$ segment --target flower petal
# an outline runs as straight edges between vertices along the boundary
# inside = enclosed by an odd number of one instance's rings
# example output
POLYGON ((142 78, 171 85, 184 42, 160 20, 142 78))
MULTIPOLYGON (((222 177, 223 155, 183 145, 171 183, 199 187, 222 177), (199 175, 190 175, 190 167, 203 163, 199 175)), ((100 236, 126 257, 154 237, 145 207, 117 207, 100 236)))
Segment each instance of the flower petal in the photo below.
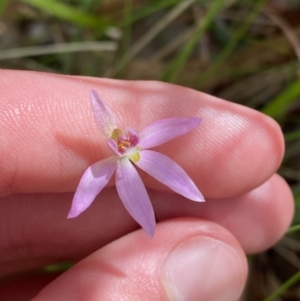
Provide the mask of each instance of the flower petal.
POLYGON ((180 166, 168 157, 160 153, 153 151, 148 150, 144 150, 139 153, 141 157, 139 161, 135 162, 136 165, 156 179, 164 184, 179 194, 180 194, 191 200, 199 202, 203 202, 204 198, 203 196, 189 176, 186 173, 180 166))
POLYGON ((125 207, 129 213, 142 227, 146 232, 149 237, 153 236, 155 228, 155 218, 153 208, 148 195, 145 187, 138 173, 128 158, 125 157, 119 160, 117 169, 116 174, 116 185, 118 193, 125 207))
POLYGON ((101 98, 99 94, 94 90, 90 90, 90 99, 91 97, 93 111, 98 125, 101 130, 105 135, 106 137, 110 138, 113 131, 116 127, 116 122, 113 114, 110 109, 106 104, 101 98))
POLYGON ((73 218, 77 216, 89 207, 95 198, 108 182, 116 169, 117 165, 117 161, 116 157, 111 157, 100 161, 92 165, 86 170, 81 179, 74 196, 71 208, 68 215, 68 218, 73 218))
POLYGON ((187 133, 198 126, 201 122, 201 118, 167 118, 169 119, 164 119, 156 121, 150 124, 143 129, 140 133, 140 141, 139 145, 141 149, 146 149, 154 147, 164 143, 187 133))
POLYGON ((107 139, 107 143, 109 147, 113 150, 115 154, 119 155, 118 148, 116 141, 112 139, 107 139))

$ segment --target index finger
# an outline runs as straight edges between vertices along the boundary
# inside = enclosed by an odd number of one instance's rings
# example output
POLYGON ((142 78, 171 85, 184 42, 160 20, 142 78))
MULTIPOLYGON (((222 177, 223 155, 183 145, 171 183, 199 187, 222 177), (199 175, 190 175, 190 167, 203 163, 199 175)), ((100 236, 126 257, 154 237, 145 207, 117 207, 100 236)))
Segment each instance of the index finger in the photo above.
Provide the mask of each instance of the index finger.
MULTIPOLYGON (((88 93, 91 88, 97 90, 109 105, 116 117, 119 127, 129 126, 138 131, 154 120, 171 117, 203 117, 201 126, 184 136, 158 147, 160 152, 164 153, 180 164, 191 177, 206 197, 228 197, 243 193, 261 184, 273 174, 280 164, 283 153, 283 139, 279 126, 271 119, 258 112, 242 106, 221 100, 203 93, 186 88, 158 82, 146 81, 137 82, 65 76, 32 72, 1 70, 0 127, 1 136, 0 155, 0 195, 24 192, 63 192, 74 191, 85 169, 91 164, 110 155, 105 140, 99 132, 92 112, 88 93)), ((153 179, 143 175, 146 186, 162 189, 153 179)))

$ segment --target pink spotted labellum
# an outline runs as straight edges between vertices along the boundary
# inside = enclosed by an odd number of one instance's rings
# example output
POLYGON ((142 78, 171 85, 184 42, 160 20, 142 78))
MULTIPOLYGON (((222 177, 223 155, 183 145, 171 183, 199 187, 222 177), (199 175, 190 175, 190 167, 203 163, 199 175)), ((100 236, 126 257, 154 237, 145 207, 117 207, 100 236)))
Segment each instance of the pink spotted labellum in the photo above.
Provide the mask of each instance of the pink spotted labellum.
POLYGON ((132 164, 133 163, 156 179, 170 188, 179 194, 193 201, 199 202, 203 202, 204 198, 194 183, 180 166, 168 157, 160 153, 148 149, 160 145, 177 137, 185 134, 198 126, 201 122, 201 118, 170 118, 156 121, 148 125, 138 134, 132 129, 128 127, 118 130, 114 116, 109 108, 96 91, 91 90, 90 95, 94 114, 99 127, 103 131, 107 138, 107 144, 113 151, 116 154, 93 164, 84 172, 77 189, 67 218, 73 218, 77 216, 89 207, 96 197, 107 184, 116 170, 116 186, 119 196, 128 212, 142 227, 146 232, 149 237, 153 236, 155 229, 155 218, 153 208, 145 187, 137 171, 132 164))

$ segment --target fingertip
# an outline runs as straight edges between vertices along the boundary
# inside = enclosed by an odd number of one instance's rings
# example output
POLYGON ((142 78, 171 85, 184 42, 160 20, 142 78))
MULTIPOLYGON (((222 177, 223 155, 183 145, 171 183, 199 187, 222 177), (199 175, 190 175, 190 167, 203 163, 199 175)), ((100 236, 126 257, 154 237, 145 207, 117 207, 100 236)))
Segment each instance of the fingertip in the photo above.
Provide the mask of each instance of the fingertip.
POLYGON ((194 237, 177 245, 168 256, 162 268, 163 282, 170 300, 217 300, 230 301, 237 300, 241 294, 244 284, 244 276, 241 281, 241 276, 243 269, 241 261, 237 259, 237 255, 234 249, 221 241, 210 237, 194 237))
POLYGON ((244 287, 247 276, 247 263, 244 255, 239 245, 232 235, 224 229, 213 223, 192 219, 185 220, 177 219, 158 224, 154 237, 151 241, 141 229, 125 236, 97 251, 76 265, 45 288, 34 300, 70 300, 81 298, 81 300, 118 300, 126 298, 126 300, 220 300, 229 301, 238 300, 244 287))

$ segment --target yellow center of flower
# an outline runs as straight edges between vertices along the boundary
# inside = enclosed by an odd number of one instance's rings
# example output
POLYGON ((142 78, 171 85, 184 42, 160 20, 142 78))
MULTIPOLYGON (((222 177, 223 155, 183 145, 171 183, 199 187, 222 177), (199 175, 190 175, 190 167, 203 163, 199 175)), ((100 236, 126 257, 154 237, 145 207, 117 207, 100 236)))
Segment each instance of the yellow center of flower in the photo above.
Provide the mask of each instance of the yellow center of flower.
POLYGON ((121 152, 125 152, 127 149, 131 147, 131 145, 130 141, 126 140, 120 140, 122 141, 118 141, 117 146, 118 146, 118 150, 121 152))
POLYGON ((118 152, 122 155, 124 155, 128 157, 131 161, 136 162, 140 160, 140 154, 138 145, 138 137, 135 135, 119 129, 115 129, 112 134, 111 138, 116 141, 117 145, 118 152))
POLYGON ((140 160, 140 154, 139 149, 137 146, 134 150, 134 152, 131 152, 128 154, 127 155, 131 161, 136 162, 140 160))

